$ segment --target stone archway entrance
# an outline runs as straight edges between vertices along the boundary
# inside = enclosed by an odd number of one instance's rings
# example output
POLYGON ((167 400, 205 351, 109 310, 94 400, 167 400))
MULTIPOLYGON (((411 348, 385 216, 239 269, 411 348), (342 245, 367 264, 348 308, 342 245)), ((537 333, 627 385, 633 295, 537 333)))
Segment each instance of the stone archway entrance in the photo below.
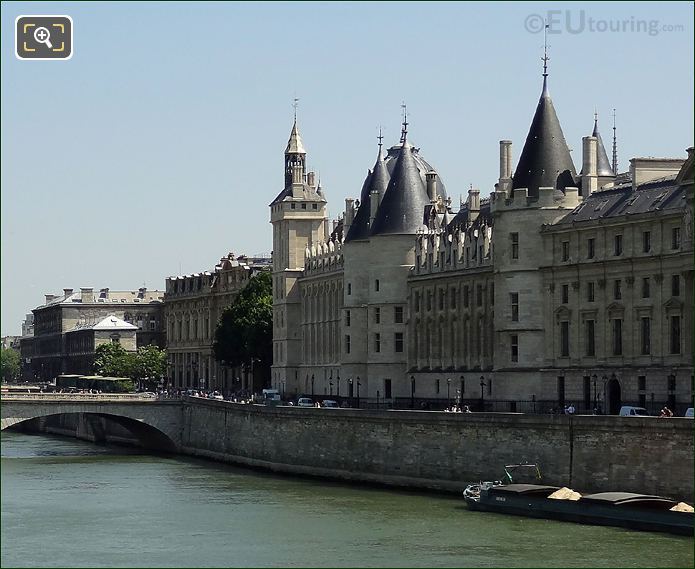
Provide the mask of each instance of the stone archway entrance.
POLYGON ((608 381, 606 390, 607 410, 608 414, 612 415, 616 415, 619 413, 622 402, 621 397, 621 389, 619 381, 613 378, 608 381))

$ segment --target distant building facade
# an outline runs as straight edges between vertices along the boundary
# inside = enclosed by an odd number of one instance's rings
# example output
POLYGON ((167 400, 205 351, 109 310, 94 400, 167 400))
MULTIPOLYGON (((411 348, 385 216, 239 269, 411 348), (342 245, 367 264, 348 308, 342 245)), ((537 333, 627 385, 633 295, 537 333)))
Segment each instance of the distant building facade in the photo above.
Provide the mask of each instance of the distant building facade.
POLYGON ((213 270, 189 275, 170 277, 166 279, 166 292, 164 296, 164 316, 166 321, 167 337, 168 375, 170 385, 179 388, 222 390, 225 394, 242 390, 254 391, 253 370, 223 366, 215 360, 213 352, 214 333, 222 311, 232 303, 238 294, 258 271, 269 270, 271 258, 238 256, 231 253, 222 258, 213 270))
POLYGON ((90 374, 95 350, 103 334, 107 333, 111 341, 121 343, 128 349, 153 344, 164 348, 165 341, 162 310, 164 293, 160 291, 150 291, 143 287, 135 291, 113 291, 105 287, 96 292, 91 288, 81 288, 79 292, 65 288, 62 295, 47 294, 44 304, 33 310, 34 320, 34 335, 25 337, 20 342, 23 361, 23 378, 28 379, 51 380, 62 374, 90 374), (108 329, 111 317, 117 320, 116 329, 108 329), (135 343, 130 342, 135 335, 135 343))
POLYGON ((504 410, 515 410, 518 404, 559 408, 572 401, 577 409, 615 412, 622 402, 654 407, 668 403, 678 409, 692 406, 693 149, 689 147, 687 159, 634 158, 629 171, 618 175, 615 148, 610 162, 595 120, 592 133, 583 138, 582 171, 576 171, 544 77, 542 93, 515 171, 510 140, 500 141, 500 176, 489 199, 482 199, 474 187, 455 213, 440 177, 408 141, 405 120, 400 143, 379 154, 362 187, 359 200, 347 199, 344 216, 329 229, 325 193, 305 169, 306 153, 295 121, 285 153, 285 188, 270 205, 273 229, 274 339, 273 386, 295 393, 355 395, 395 403, 400 399, 456 399, 479 403, 505 402, 504 410))

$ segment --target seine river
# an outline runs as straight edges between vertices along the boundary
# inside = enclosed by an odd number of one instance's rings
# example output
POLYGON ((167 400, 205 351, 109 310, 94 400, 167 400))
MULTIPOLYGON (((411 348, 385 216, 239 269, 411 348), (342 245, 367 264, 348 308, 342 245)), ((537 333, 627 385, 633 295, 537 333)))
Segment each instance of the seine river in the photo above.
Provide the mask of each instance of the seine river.
POLYGON ((119 447, 98 446, 76 440, 3 431, 2 436, 2 566, 47 567, 220 567, 224 566, 381 567, 693 567, 693 539, 674 536, 468 512, 461 500, 451 497, 391 491, 276 476, 193 459, 150 456, 119 447))

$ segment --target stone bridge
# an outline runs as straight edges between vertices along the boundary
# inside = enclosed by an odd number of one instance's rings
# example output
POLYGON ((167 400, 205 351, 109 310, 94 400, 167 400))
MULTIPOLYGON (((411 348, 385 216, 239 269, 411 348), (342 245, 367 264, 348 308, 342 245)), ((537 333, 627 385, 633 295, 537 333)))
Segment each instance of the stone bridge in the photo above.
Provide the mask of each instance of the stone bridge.
POLYGON ((125 394, 120 395, 64 394, 2 394, 0 412, 2 430, 31 420, 60 415, 75 415, 89 417, 97 417, 117 423, 131 433, 145 448, 171 452, 178 452, 181 446, 183 401, 152 398, 125 394))

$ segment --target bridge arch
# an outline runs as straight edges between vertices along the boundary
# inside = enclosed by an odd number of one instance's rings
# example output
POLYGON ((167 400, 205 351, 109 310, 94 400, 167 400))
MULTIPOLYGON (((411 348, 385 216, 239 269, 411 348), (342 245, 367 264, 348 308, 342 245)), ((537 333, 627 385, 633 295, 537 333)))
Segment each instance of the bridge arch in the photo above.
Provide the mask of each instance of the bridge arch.
POLYGON ((2 413, 1 430, 19 426, 30 421, 66 416, 76 416, 74 423, 77 437, 99 442, 108 440, 108 422, 119 425, 131 434, 143 448, 165 452, 177 452, 180 442, 180 424, 181 404, 173 401, 165 402, 145 402, 141 401, 127 402, 83 401, 52 401, 8 400, 4 397, 1 408, 2 413))

